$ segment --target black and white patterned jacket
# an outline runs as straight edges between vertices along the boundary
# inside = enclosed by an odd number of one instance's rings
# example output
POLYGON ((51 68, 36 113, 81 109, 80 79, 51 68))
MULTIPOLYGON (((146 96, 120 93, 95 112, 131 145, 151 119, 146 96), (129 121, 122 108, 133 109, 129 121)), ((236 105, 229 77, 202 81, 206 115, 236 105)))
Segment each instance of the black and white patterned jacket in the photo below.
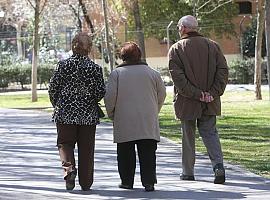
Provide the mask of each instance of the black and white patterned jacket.
POLYGON ((54 108, 54 112, 52 118, 54 122, 64 124, 90 125, 94 125, 99 123, 96 104, 104 97, 105 91, 105 86, 103 77, 102 68, 98 65, 93 62, 90 58, 76 54, 63 61, 59 62, 50 81, 49 88, 49 94, 50 100, 54 108))

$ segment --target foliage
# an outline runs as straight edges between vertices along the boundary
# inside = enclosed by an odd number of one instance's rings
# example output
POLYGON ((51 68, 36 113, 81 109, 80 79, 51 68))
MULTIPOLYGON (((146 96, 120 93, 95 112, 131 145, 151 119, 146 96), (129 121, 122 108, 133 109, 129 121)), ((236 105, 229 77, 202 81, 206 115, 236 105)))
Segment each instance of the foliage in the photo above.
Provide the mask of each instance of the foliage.
POLYGON ((230 69, 229 74, 229 79, 231 83, 246 84, 248 84, 253 83, 254 77, 254 66, 255 62, 254 59, 243 59, 239 58, 241 59, 236 59, 231 61, 229 64, 230 69))
MULTIPOLYGON (((245 59, 240 58, 232 60, 229 64, 229 81, 230 83, 239 84, 253 84, 254 80, 254 66, 255 62, 254 58, 247 58, 245 59)), ((263 61, 262 64, 261 69, 262 67, 262 83, 266 83, 267 81, 267 66, 266 61, 263 61)))
POLYGON ((192 8, 182 0, 169 1, 157 0, 142 0, 140 6, 140 11, 142 22, 144 29, 146 37, 153 36, 154 36, 159 39, 163 39, 166 35, 166 28, 170 21, 174 21, 174 27, 171 28, 170 38, 175 41, 179 38, 178 33, 176 30, 176 24, 181 16, 189 14, 192 12, 192 8))
MULTIPOLYGON (((0 66, 0 88, 4 88, 8 87, 8 84, 13 83, 20 83, 22 90, 26 84, 30 84, 31 80, 31 72, 32 68, 31 64, 23 64, 19 62, 15 63, 11 64, 13 65, 8 65, 0 66)), ((48 64, 41 64, 38 68, 38 83, 41 84, 45 84, 45 86, 46 86, 50 79, 54 70, 54 64, 50 63, 46 63, 48 64)))
MULTIPOLYGON (((166 37, 166 28, 171 21, 175 22, 170 29, 170 39, 174 41, 178 40, 179 36, 176 30, 176 25, 180 17, 186 15, 193 13, 193 2, 191 1, 178 0, 174 1, 154 0, 140 0, 140 12, 143 25, 146 36, 153 36, 161 40, 166 37)), ((232 19, 236 15, 237 9, 237 3, 228 3, 221 6, 216 9, 214 7, 215 5, 210 6, 206 6, 199 12, 197 16, 201 30, 200 30, 203 34, 208 35, 213 32, 217 35, 220 36, 224 34, 228 36, 235 34, 232 19)), ((200 1, 201 4, 207 3, 216 4, 212 1, 205 1, 200 1)), ((129 14, 129 23, 133 28, 134 24, 129 14)))
POLYGON ((31 81, 31 66, 26 64, 22 64, 18 62, 19 63, 13 63, 13 65, 7 69, 9 69, 10 78, 9 82, 15 82, 20 83, 21 87, 21 89, 24 89, 24 85, 29 84, 31 81))
MULTIPOLYGON (((224 36, 229 38, 236 35, 233 19, 238 13, 238 4, 236 3, 231 2, 215 9, 214 7, 207 6, 202 10, 198 13, 198 19, 200 28, 200 32, 205 35, 208 36, 213 32, 216 36, 220 37, 224 36)), ((209 1, 214 4, 215 1, 209 1)), ((205 2, 207 1, 203 1, 201 2, 205 2)))
MULTIPOLYGON (((257 29, 257 19, 253 19, 251 24, 246 30, 243 34, 242 40, 243 44, 243 52, 244 56, 250 57, 254 57, 255 55, 255 45, 257 29)), ((262 57, 265 57, 266 55, 265 37, 265 33, 263 34, 262 47, 262 57)))

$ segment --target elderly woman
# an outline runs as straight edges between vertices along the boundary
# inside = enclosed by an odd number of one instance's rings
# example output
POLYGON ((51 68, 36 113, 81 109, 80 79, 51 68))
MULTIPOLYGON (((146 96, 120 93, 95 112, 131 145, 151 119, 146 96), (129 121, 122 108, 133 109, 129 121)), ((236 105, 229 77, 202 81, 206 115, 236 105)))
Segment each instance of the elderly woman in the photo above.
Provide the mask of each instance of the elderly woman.
POLYGON ((78 152, 78 167, 79 183, 82 190, 89 190, 93 182, 94 160, 94 156, 95 136, 96 126, 99 122, 99 118, 97 108, 97 102, 101 100, 105 93, 105 87, 103 77, 102 68, 91 60, 88 56, 91 50, 92 42, 90 37, 85 33, 79 33, 74 38, 72 42, 72 47, 73 55, 68 59, 59 62, 50 81, 49 90, 49 94, 50 100, 54 108, 53 120, 56 124, 57 130, 57 144, 64 171, 64 179, 66 182, 66 190, 72 190, 75 186, 75 178, 77 173, 74 152, 75 145, 77 142, 78 152))
POLYGON ((123 63, 116 68, 110 75, 106 92, 104 99, 108 115, 113 121, 114 142, 117 143, 117 151, 118 169, 121 180, 120 188, 129 189, 133 188, 136 163, 135 145, 137 146, 140 168, 140 172, 142 184, 145 188, 145 191, 153 191, 156 181, 156 155, 157 143, 160 139, 158 115, 165 99, 166 93, 165 87, 159 73, 151 68, 145 63, 141 62, 141 52, 136 43, 129 42, 124 44, 120 54, 123 63))

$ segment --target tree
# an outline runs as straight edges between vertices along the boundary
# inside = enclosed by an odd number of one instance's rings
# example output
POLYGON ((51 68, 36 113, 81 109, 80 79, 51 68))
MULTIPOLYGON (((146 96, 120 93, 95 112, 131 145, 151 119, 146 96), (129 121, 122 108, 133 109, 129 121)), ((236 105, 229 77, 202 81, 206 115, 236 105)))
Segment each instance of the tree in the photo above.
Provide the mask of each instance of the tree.
POLYGON ((270 99, 270 1, 266 1, 265 4, 265 28, 266 38, 267 60, 267 70, 268 76, 267 74, 268 78, 269 92, 269 101, 270 99))
MULTIPOLYGON (((194 13, 193 15, 197 16, 199 22, 200 28, 200 32, 205 35, 212 33, 219 36, 223 35, 228 36, 234 35, 234 26, 232 22, 233 17, 237 15, 237 4, 232 1, 216 1, 202 0, 198 1, 194 0, 186 0, 188 1, 178 0, 173 1, 165 0, 141 0, 141 12, 142 22, 144 25, 144 29, 147 36, 154 36, 159 39, 163 39, 166 35, 166 28, 170 21, 174 21, 175 26, 181 16, 194 13)), ((172 31, 170 34, 170 38, 173 42, 179 39, 178 31, 172 31)))
POLYGON ((140 15, 140 12, 138 0, 134 0, 132 4, 132 8, 135 22, 136 32, 137 37, 139 45, 141 49, 142 53, 142 60, 145 61, 146 61, 145 45, 144 41, 144 37, 143 28, 140 15))
MULTIPOLYGON (((257 18, 253 19, 251 25, 248 27, 246 29, 243 33, 242 39, 243 45, 243 55, 246 57, 254 57, 255 55, 255 46, 257 30, 257 18)), ((262 43, 261 55, 263 58, 266 54, 265 36, 264 32, 263 34, 262 43)))
POLYGON ((23 39, 22 38, 22 30, 23 26, 25 26, 30 17, 31 13, 31 9, 30 11, 29 7, 25 6, 25 2, 20 0, 14 0, 8 3, 7 1, 5 1, 1 2, 1 6, 4 8, 5 12, 5 14, 3 24, 5 25, 9 25, 15 28, 16 30, 16 34, 17 52, 18 58, 22 59, 24 56, 22 46, 23 39))
POLYGON ((124 4, 126 9, 129 14, 129 19, 133 18, 133 20, 130 20, 134 22, 135 32, 138 42, 139 45, 142 52, 142 60, 145 61, 146 61, 145 45, 144 40, 144 34, 142 22, 140 9, 140 5, 138 0, 129 1, 127 0, 122 0, 123 5, 124 4))
POLYGON ((262 99, 261 88, 261 64, 262 60, 261 55, 262 41, 264 24, 265 16, 264 6, 265 4, 265 0, 261 0, 263 1, 257 2, 257 29, 255 47, 255 69, 254 77, 255 93, 257 101, 262 99))
POLYGON ((38 58, 39 40, 39 30, 40 16, 46 5, 48 0, 27 0, 28 2, 34 10, 34 25, 33 42, 32 61, 32 75, 31 79, 32 89, 32 102, 36 102, 38 100, 37 93, 37 76, 38 58))

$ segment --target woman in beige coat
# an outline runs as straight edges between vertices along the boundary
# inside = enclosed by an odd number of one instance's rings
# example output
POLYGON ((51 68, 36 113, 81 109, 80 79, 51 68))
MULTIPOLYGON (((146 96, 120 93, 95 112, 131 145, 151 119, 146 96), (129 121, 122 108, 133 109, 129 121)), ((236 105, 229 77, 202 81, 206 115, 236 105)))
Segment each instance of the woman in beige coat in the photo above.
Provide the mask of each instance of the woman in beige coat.
POLYGON ((164 102, 166 95, 166 90, 159 73, 151 68, 145 63, 141 62, 141 52, 137 44, 130 42, 125 43, 120 52, 123 63, 116 68, 110 75, 104 100, 109 118, 113 119, 114 131, 114 142, 117 143, 117 151, 118 169, 121 180, 120 188, 129 189, 133 188, 136 163, 135 143, 137 146, 142 184, 145 188, 145 191, 153 191, 156 180, 156 155, 157 143, 160 139, 159 123, 158 118, 158 114, 164 102))

